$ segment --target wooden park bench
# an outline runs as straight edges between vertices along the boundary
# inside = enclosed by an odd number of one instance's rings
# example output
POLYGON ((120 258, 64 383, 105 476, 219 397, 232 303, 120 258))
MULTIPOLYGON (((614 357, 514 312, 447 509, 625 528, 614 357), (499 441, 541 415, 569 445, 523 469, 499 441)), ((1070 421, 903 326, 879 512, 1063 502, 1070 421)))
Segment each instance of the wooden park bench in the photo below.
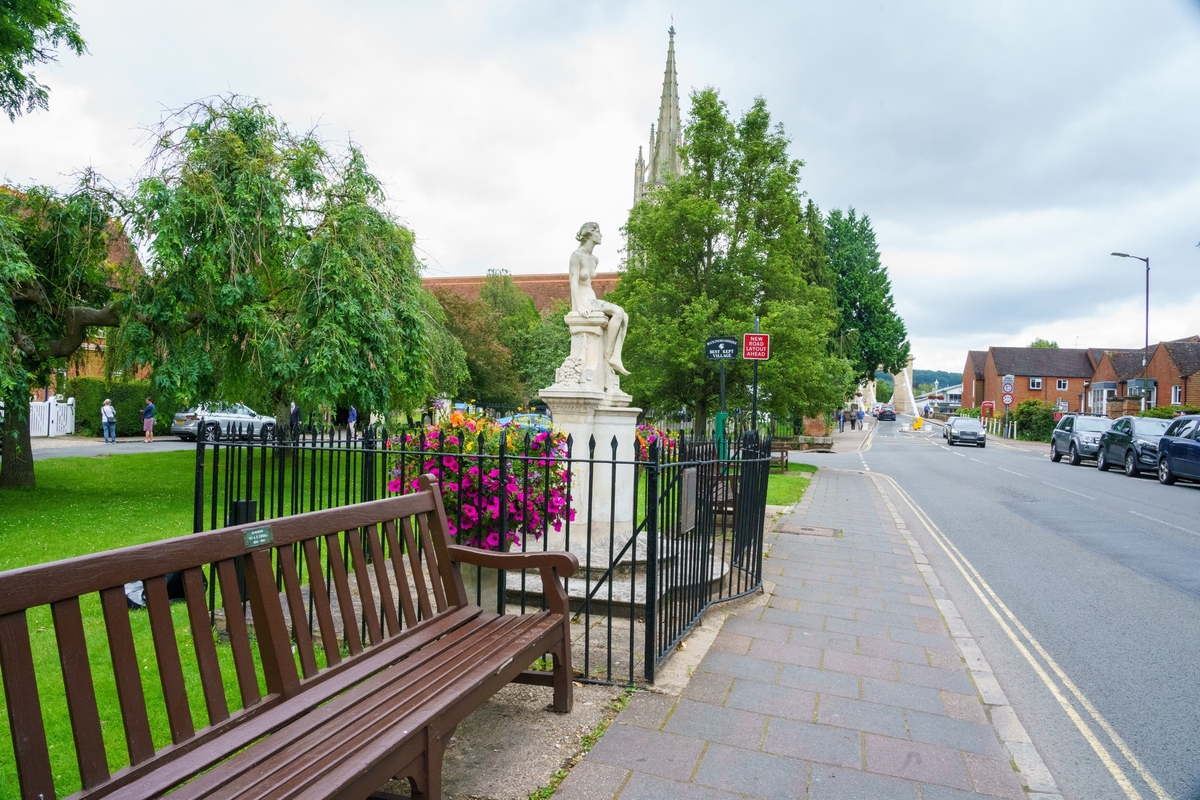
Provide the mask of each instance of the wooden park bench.
POLYGON ((569 612, 561 581, 578 567, 573 554, 553 552, 503 554, 450 545, 439 485, 422 477, 419 493, 218 530, 0 573, 0 661, 21 797, 56 798, 55 776, 78 769, 79 798, 259 798, 394 797, 379 790, 392 778, 409 778, 416 797, 440 798, 443 752, 457 725, 505 684, 515 682, 553 686, 553 710, 565 714, 572 706, 569 612), (549 609, 522 615, 496 615, 467 602, 459 564, 505 569, 540 569, 549 609), (218 647, 206 601, 204 565, 219 587, 229 644, 218 647), (43 711, 52 724, 69 722, 73 747, 48 748, 43 711), (36 674, 34 657, 54 641, 62 675, 36 674), (123 585, 143 580, 147 609, 130 611, 123 585), (173 609, 164 575, 182 573, 184 605, 173 609), (116 737, 130 764, 114 771, 104 746, 116 737), (114 708, 97 703, 100 683, 115 688, 114 708), (85 627, 107 648, 89 660, 85 627), (549 653, 554 670, 537 673, 526 669, 549 653), (240 571, 253 627, 248 626, 239 587, 240 571), (232 713, 226 686, 238 689, 232 713), (30 620, 47 622, 31 635, 30 620))
POLYGON ((787 471, 789 467, 789 458, 791 446, 788 442, 777 439, 773 439, 771 443, 771 467, 774 468, 778 467, 781 471, 787 471))

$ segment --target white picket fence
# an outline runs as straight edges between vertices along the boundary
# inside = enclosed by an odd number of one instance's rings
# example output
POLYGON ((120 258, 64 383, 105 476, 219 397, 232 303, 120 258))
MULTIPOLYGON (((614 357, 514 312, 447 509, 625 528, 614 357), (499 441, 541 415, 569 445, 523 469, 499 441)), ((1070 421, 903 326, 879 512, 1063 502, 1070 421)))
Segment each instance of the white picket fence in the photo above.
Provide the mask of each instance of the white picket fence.
POLYGON ((59 402, 56 397, 51 397, 47 402, 31 402, 29 417, 30 437, 53 437, 73 434, 75 430, 75 401, 73 397, 63 402, 59 402))

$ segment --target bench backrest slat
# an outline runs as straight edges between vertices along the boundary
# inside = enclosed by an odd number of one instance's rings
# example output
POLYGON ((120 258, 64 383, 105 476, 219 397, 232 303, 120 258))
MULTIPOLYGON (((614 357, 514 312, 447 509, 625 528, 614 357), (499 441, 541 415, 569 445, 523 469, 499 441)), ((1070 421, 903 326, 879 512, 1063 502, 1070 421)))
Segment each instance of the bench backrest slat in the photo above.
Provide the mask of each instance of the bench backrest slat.
POLYGON ((417 606, 419 611, 420 619, 426 619, 432 616, 433 612, 430 602, 430 597, 421 563, 420 552, 413 531, 411 523, 407 517, 400 521, 404 539, 404 544, 409 560, 417 596, 417 606))
POLYGON ((209 723, 214 725, 229 718, 229 709, 215 644, 210 625, 206 601, 203 572, 199 566, 184 570, 183 577, 187 610, 209 723))
POLYGON ((122 585, 101 590, 100 595, 119 703, 130 762, 135 765, 151 758, 154 752, 146 707, 139 660, 136 651, 130 621, 126 595, 122 585))
POLYGON ((369 529, 368 540, 382 615, 387 628, 388 636, 393 636, 399 633, 400 627, 395 601, 387 570, 387 563, 383 550, 382 539, 378 525, 371 525, 369 529))
POLYGON ((19 779, 23 798, 54 797, 54 787, 45 731, 37 688, 26 613, 22 610, 0 616, 0 662, 19 779))
POLYGON ((390 554, 398 592, 404 617, 404 626, 409 627, 417 624, 417 615, 410 586, 404 565, 403 548, 400 542, 396 525, 394 520, 386 520, 384 524, 384 532, 390 554))
POLYGON ((297 568, 297 561, 300 551, 293 545, 289 554, 280 549, 278 561, 282 575, 287 600, 291 634, 295 642, 304 678, 310 678, 317 674, 318 670, 312 638, 309 630, 297 568))
POLYGON ((328 588, 325 581, 316 540, 308 540, 303 543, 306 565, 309 577, 309 595, 312 601, 326 659, 327 665, 333 666, 341 662, 340 648, 337 633, 332 615, 328 588))
POLYGON ((275 582, 273 570, 273 549, 253 550, 247 558, 246 581, 264 675, 268 693, 289 697, 299 689, 299 676, 292 650, 289 632, 283 616, 281 601, 275 582))
POLYGON ((243 708, 250 708, 259 702, 261 698, 249 637, 234 560, 228 559, 215 563, 218 577, 227 633, 233 658, 236 677, 243 708))
POLYGON ((448 564, 449 560, 444 547, 439 554, 438 548, 428 546, 428 542, 438 540, 431 535, 427 517, 422 516, 417 518, 422 539, 426 544, 422 549, 426 560, 430 576, 430 580, 438 612, 445 610, 448 606, 444 586, 444 577, 441 573, 440 561, 445 560, 448 564))
POLYGON ((144 580, 144 589, 159 674, 173 743, 177 744, 192 737, 195 731, 187 696, 187 691, 172 616, 165 577, 159 576, 144 580))
POLYGON ((346 535, 359 593, 361 608, 368 640, 371 645, 378 645, 383 639, 378 612, 375 606, 374 594, 366 564, 362 544, 362 537, 374 535, 365 527, 357 531, 347 531, 346 535))
POLYGON ((73 597, 52 604, 52 613, 69 714, 71 721, 77 761, 84 788, 90 788, 107 780, 110 775, 97 705, 94 684, 90 666, 79 599, 73 597))
POLYGON ((342 620, 344 640, 351 656, 359 655, 363 649, 358 623, 354 613, 353 601, 348 582, 346 565, 343 557, 340 536, 336 533, 331 533, 325 537, 327 557, 342 620))

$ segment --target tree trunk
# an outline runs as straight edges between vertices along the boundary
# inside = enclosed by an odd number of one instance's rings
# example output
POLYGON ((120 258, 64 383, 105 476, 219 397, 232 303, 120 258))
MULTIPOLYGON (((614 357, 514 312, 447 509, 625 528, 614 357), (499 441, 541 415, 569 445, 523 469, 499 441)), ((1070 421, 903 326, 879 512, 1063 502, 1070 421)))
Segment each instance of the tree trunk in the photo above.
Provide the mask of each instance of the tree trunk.
POLYGON ((0 489, 19 488, 35 488, 35 475, 30 440, 28 416, 28 392, 6 399, 2 443, 0 447, 0 489))

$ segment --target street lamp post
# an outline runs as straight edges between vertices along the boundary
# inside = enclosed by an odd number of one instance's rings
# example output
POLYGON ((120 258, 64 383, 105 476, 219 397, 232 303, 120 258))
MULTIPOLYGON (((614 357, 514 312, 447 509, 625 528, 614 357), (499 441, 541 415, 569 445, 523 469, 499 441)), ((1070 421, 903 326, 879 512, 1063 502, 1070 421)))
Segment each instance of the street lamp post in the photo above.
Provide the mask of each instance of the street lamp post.
POLYGON ((1147 382, 1148 352, 1149 293, 1150 279, 1150 261, 1148 257, 1141 257, 1113 251, 1112 256, 1126 258, 1132 258, 1143 262, 1146 268, 1145 283, 1146 287, 1145 298, 1145 337, 1142 367, 1142 411, 1146 410, 1148 390, 1147 382))

